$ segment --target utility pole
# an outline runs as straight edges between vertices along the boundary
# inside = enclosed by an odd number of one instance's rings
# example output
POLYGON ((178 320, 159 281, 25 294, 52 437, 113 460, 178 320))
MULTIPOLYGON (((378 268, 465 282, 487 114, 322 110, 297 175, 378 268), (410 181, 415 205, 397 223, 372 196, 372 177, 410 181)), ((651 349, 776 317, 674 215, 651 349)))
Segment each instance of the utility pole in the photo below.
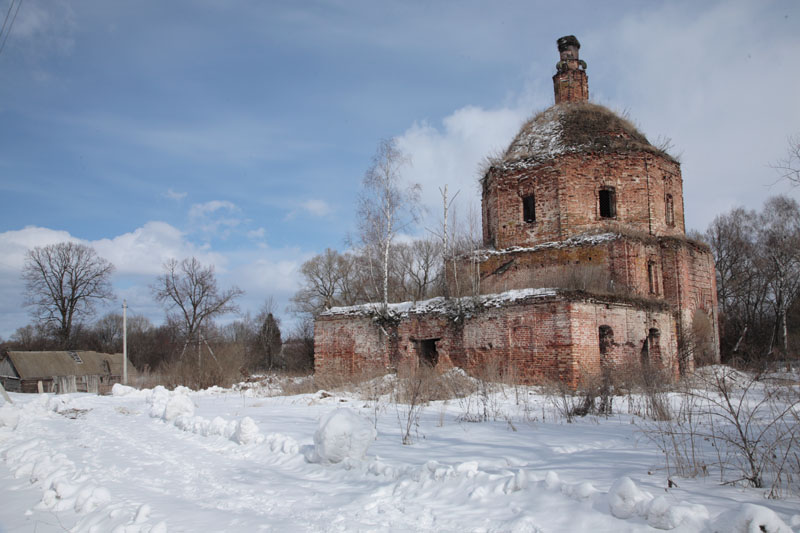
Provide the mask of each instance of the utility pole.
POLYGON ((127 307, 126 300, 123 300, 123 384, 126 385, 128 384, 127 359, 127 334, 126 313, 127 307))

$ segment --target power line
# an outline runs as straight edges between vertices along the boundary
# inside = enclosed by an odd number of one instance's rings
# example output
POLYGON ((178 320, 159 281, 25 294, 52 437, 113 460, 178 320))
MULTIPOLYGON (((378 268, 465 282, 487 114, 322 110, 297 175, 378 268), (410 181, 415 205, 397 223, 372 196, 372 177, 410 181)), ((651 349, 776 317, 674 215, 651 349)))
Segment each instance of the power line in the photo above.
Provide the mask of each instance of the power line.
POLYGON ((11 0, 8 11, 7 11, 3 24, 2 28, 0 28, 0 36, 2 36, 5 29, 15 2, 15 0, 11 0))
MULTIPOLYGON (((1 55, 4 48, 9 35, 16 19, 23 0, 18 0, 17 7, 12 18, 7 30, 4 35, 2 44, 0 44, 0 53, 1 55)), ((12 0, 11 5, 9 8, 9 14, 12 7, 13 9, 14 0, 12 0)), ((8 12, 5 19, 8 20, 8 12)), ((5 21, 4 23, 4 29, 5 27, 5 21)), ((2 34, 2 31, 0 31, 0 34, 2 34)))

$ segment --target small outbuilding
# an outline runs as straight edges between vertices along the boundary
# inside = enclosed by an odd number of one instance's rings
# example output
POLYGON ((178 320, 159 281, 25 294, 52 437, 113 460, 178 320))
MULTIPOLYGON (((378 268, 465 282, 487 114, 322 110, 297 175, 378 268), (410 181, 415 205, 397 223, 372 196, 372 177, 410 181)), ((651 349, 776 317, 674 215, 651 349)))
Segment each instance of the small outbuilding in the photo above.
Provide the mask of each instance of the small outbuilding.
MULTIPOLYGON (((88 392, 102 394, 108 393, 113 385, 122 381, 123 369, 123 354, 110 354, 91 351, 8 351, 0 357, 0 380, 7 391, 14 392, 32 393, 39 392, 39 382, 44 392, 66 393, 75 392, 88 392)), ((135 374, 135 370, 129 363, 128 368, 129 379, 135 374)))

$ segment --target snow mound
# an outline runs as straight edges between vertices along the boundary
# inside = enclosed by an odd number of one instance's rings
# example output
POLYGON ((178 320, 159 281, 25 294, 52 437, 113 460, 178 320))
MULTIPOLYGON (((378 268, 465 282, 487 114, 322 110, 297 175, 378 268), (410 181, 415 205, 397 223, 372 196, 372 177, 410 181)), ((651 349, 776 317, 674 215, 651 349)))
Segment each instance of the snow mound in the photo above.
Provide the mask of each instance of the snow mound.
POLYGON ((646 508, 646 519, 648 524, 655 528, 666 530, 674 529, 683 524, 688 523, 694 524, 695 528, 700 529, 700 524, 703 524, 709 517, 706 507, 701 505, 679 504, 671 504, 665 496, 659 496, 650 501, 646 508))
POLYGON ((139 391, 135 388, 123 385, 119 383, 115 383, 112 388, 111 392, 112 396, 126 396, 139 391))
POLYGON ((643 505, 652 499, 652 495, 640 490, 638 486, 628 477, 622 477, 615 482, 609 490, 608 495, 609 508, 612 515, 621 519, 626 519, 638 514, 645 514, 643 505))
POLYGON ((369 447, 376 437, 377 432, 370 422, 349 409, 341 408, 333 411, 322 419, 314 436, 314 448, 306 455, 307 461, 328 464, 339 463, 346 459, 354 459, 359 460, 364 458, 369 447))
POLYGON ((16 429, 19 423, 19 414, 10 404, 4 404, 0 409, 0 428, 4 427, 8 427, 12 430, 16 429))
POLYGON ((722 513, 708 530, 715 533, 792 533, 792 529, 787 525, 771 510, 765 507, 753 504, 743 504, 739 508, 722 513))
POLYGON ((190 417, 194 415, 195 407, 193 401, 186 394, 178 393, 176 388, 176 394, 172 395, 166 403, 162 417, 166 421, 172 421, 181 416, 186 416, 190 417))
POLYGON ((248 444, 256 442, 259 436, 261 436, 258 427, 251 417, 245 417, 237 423, 236 428, 231 438, 234 441, 240 444, 248 444))
POLYGON ((146 401, 150 406, 150 416, 154 418, 160 418, 163 416, 166 405, 170 397, 170 392, 165 387, 158 385, 147 393, 146 401))
POLYGON ((654 497, 649 492, 643 491, 629 477, 622 477, 613 484, 608 493, 608 503, 611 514, 617 518, 624 519, 640 516, 653 528, 665 530, 672 530, 680 526, 687 527, 692 530, 702 530, 702 525, 707 522, 709 515, 707 508, 703 505, 691 504, 685 502, 673 503, 667 498, 663 496, 654 497))
POLYGON ((271 452, 292 455, 299 453, 300 447, 297 441, 293 438, 289 436, 277 433, 271 433, 265 437, 265 441, 271 452))

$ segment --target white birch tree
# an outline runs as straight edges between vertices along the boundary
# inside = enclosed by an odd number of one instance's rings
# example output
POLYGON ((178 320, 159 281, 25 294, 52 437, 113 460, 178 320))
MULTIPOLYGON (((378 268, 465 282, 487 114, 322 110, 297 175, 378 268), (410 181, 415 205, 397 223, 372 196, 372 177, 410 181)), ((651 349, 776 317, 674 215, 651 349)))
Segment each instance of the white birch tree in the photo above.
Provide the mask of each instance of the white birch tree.
POLYGON ((389 294, 389 261, 392 244, 398 233, 409 227, 418 217, 421 188, 419 184, 402 184, 401 168, 410 162, 407 156, 398 149, 394 138, 381 141, 363 180, 363 188, 358 200, 357 214, 359 235, 364 246, 377 248, 381 259, 382 313, 387 313, 389 294))

